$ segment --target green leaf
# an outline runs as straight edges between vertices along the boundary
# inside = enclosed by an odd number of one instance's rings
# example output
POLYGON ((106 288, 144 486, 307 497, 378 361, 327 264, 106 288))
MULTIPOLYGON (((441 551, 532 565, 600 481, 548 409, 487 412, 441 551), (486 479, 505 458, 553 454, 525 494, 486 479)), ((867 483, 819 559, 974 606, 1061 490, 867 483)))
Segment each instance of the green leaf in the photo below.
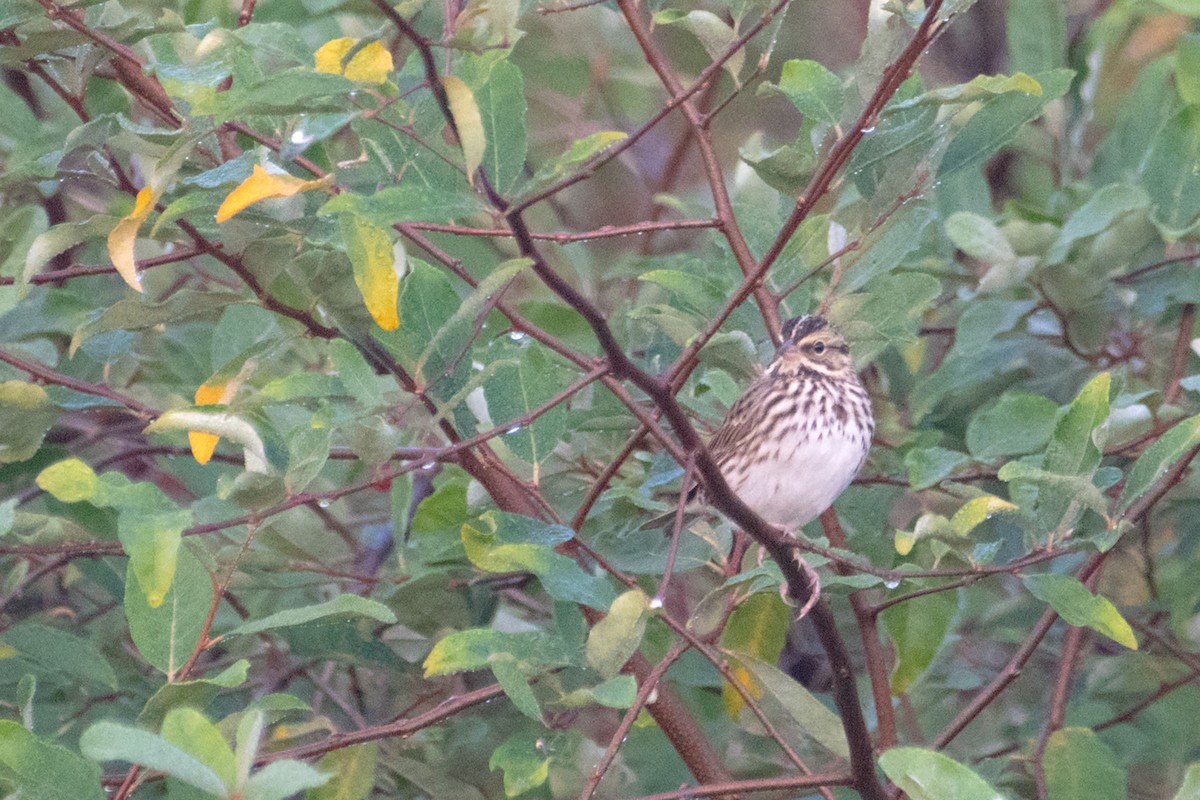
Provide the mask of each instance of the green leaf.
POLYGON ((990 264, 1015 262, 1016 256, 1008 240, 996 225, 989 219, 980 215, 968 212, 955 212, 945 221, 945 230, 948 237, 954 245, 968 255, 990 264))
POLYGON ((935 485, 947 477, 960 466, 971 461, 970 457, 965 454, 939 447, 929 447, 927 448, 914 448, 904 455, 904 464, 908 473, 909 482, 913 489, 922 489, 935 485))
POLYGON ((1066 92, 1075 74, 1072 70, 1057 69, 1032 76, 1044 90, 1041 95, 1012 92, 997 96, 972 116, 950 142, 939 166, 938 179, 943 180, 962 170, 980 165, 1016 136, 1017 131, 1025 124, 1040 115, 1045 105, 1066 92))
POLYGON ((389 226, 399 221, 410 221, 446 223, 481 211, 480 201, 474 193, 444 189, 419 182, 407 180, 398 185, 387 186, 370 195, 365 195, 352 192, 342 192, 325 203, 317 212, 319 216, 349 213, 364 217, 378 225, 389 226))
POLYGON ((495 64, 486 83, 475 92, 486 138, 486 146, 482 163, 494 186, 503 195, 510 194, 522 176, 525 167, 527 146, 525 121, 526 105, 524 80, 518 67, 510 61, 504 60, 495 64))
POLYGON ((897 272, 880 276, 866 284, 862 292, 837 298, 830 309, 828 317, 850 341, 856 365, 869 363, 889 347, 902 348, 918 340, 917 332, 921 318, 942 290, 941 283, 931 275, 918 272, 897 272))
POLYGON ((1150 199, 1141 187, 1124 183, 1114 183, 1099 189, 1086 203, 1073 213, 1063 227, 1057 240, 1045 256, 1046 264, 1057 264, 1066 259, 1073 244, 1082 239, 1099 233, 1109 228, 1122 216, 1128 213, 1149 209, 1150 199))
POLYGON ((503 439, 504 444, 522 459, 533 464, 544 461, 565 436, 567 429, 567 409, 565 403, 559 403, 540 415, 529 424, 520 424, 520 419, 549 401, 566 385, 570 377, 569 373, 550 361, 539 348, 523 350, 518 361, 499 364, 484 384, 484 392, 492 422, 497 425, 512 424, 503 439))
POLYGON ((296 608, 285 609, 258 620, 247 622, 227 632, 224 636, 246 635, 274 629, 304 624, 331 617, 344 615, 368 617, 384 624, 392 624, 396 622, 396 615, 384 605, 374 600, 351 594, 341 594, 331 600, 322 603, 296 608))
POLYGON ((192 523, 191 511, 182 510, 154 513, 147 513, 140 509, 126 509, 118 514, 118 534, 126 554, 130 557, 129 571, 133 573, 148 605, 153 609, 163 605, 174 580, 183 530, 192 523))
POLYGON ((1058 408, 1054 402, 1042 396, 1016 391, 1003 393, 996 403, 977 412, 968 423, 966 434, 967 446, 972 455, 982 460, 1033 453, 1045 446, 1054 431, 1058 408))
POLYGON ((1144 451, 1128 472, 1117 506, 1120 513, 1124 513, 1135 502, 1153 487, 1170 468, 1200 443, 1200 414, 1186 419, 1175 425, 1164 433, 1148 448, 1144 451))
POLYGON ((1142 173, 1142 184, 1150 198, 1151 217, 1165 238, 1172 241, 1193 229, 1200 211, 1200 177, 1193 169, 1200 159, 1200 106, 1188 106, 1172 117, 1151 142, 1142 173))
POLYGON ((117 224, 117 218, 107 215, 95 215, 85 220, 55 225, 37 236, 30 245, 25 255, 25 264, 21 274, 22 283, 26 283, 52 258, 86 241, 103 237, 117 224))
POLYGON ((161 604, 153 606, 147 600, 132 569, 127 571, 125 586, 124 607, 132 639, 139 652, 146 661, 171 678, 191 656, 203 632, 203 626, 213 599, 214 588, 213 579, 187 547, 178 553, 174 578, 161 604))
POLYGON ((936 216, 934 209, 922 203, 909 203, 892 215, 883 227, 882 232, 869 236, 865 243, 865 252, 859 257, 845 256, 847 262, 839 292, 846 293, 856 290, 878 276, 887 274, 900 265, 906 257, 920 245, 926 229, 936 216))
POLYGON ((1065 9, 1058 0, 1010 0, 1007 10, 1006 29, 1011 68, 1029 73, 1036 73, 1060 68, 1067 65, 1067 29, 1065 9))
POLYGON ((459 303, 458 307, 430 339, 415 364, 414 371, 428 380, 434 379, 437 375, 427 368, 429 363, 444 364, 469 345, 480 315, 484 310, 485 304, 489 302, 523 271, 531 265, 532 261, 526 258, 517 258, 505 262, 493 268, 471 293, 459 303))
POLYGON ((440 640, 424 661, 425 677, 449 674, 488 667, 495 660, 522 660, 531 665, 560 666, 572 663, 577 660, 575 652, 561 639, 541 633, 510 633, 480 628, 452 632, 440 640))
POLYGON ((229 798, 226 785, 214 769, 161 737, 136 728, 108 722, 98 722, 89 727, 80 738, 80 748, 84 755, 97 761, 126 761, 159 771, 219 798, 229 798))
POLYGON ((785 674, 772 664, 747 654, 735 652, 731 654, 734 663, 753 679, 753 685, 759 686, 778 702, 785 712, 815 741, 840 758, 849 759, 849 749, 839 717, 796 680, 785 674))
MULTIPOLYGON (((391 752, 387 758, 388 767, 423 791, 431 798, 455 798, 459 800, 486 800, 483 794, 472 784, 448 772, 442 764, 432 765, 391 752)), ((464 778, 476 777, 472 775, 463 775, 464 778)))
POLYGON ((1067 534, 1082 509, 1088 509, 1103 517, 1107 515, 1107 500, 1099 487, 1095 484, 1090 476, 1063 475, 1036 468, 1023 461, 1012 461, 1005 464, 998 472, 999 480, 1016 484, 1024 482, 1035 484, 1039 487, 1035 500, 1042 505, 1037 508, 1049 508, 1049 504, 1065 500, 1060 517, 1046 516, 1047 521, 1041 532, 1067 534))
POLYGON ((1067 623, 1079 627, 1088 627, 1133 650, 1138 650, 1138 644, 1132 628, 1120 614, 1112 603, 1102 596, 1094 595, 1080 582, 1071 576, 1048 573, 1024 576, 1023 581, 1027 589, 1037 598, 1048 603, 1067 623))
POLYGON ((284 479, 284 485, 289 495, 294 495, 303 491, 320 473, 328 461, 332 440, 332 422, 328 404, 322 403, 321 410, 312 414, 306 423, 301 423, 290 434, 287 440, 288 452, 288 464, 284 479))
POLYGON ((480 519, 490 530, 485 531, 470 523, 462 524, 461 537, 468 557, 475 566, 494 573, 530 572, 537 576, 547 592, 557 600, 580 603, 599 610, 607 609, 613 601, 614 594, 608 582, 603 577, 586 574, 574 560, 553 550, 553 545, 520 540, 527 539, 514 524, 513 515, 486 512, 480 519))
POLYGON ((636 698, 637 690, 637 683, 635 677, 631 675, 621 674, 602 682, 589 690, 589 693, 595 702, 610 708, 623 709, 629 708, 636 698))
POLYGON ((416 259, 410 259, 411 268, 401 285, 400 308, 401 329, 397 332, 402 363, 412 371, 419 362, 423 364, 423 374, 413 376, 423 385, 439 379, 450 365, 453 358, 458 358, 465 343, 458 338, 443 338, 441 346, 431 355, 426 353, 429 343, 435 340, 439 331, 459 308, 460 299, 443 273, 429 265, 416 259))
POLYGON ((35 622, 26 621, 12 626, 3 632, 0 641, 36 667, 39 672, 68 676, 76 681, 115 690, 119 685, 116 673, 95 643, 64 630, 35 622))
MULTIPOLYGON (((674 9, 669 9, 654 16, 655 24, 663 25, 678 24, 682 26, 697 38, 711 59, 715 60, 725 54, 737 36, 733 28, 713 12, 705 10, 693 10, 685 14, 680 14, 674 9)), ((724 62, 723 67, 737 83, 745 59, 745 50, 739 50, 724 62)))
POLYGON ((920 105, 931 104, 966 103, 990 99, 991 97, 1013 92, 1039 97, 1043 94, 1042 86, 1036 79, 1027 74, 1019 72, 1011 76, 1005 75, 979 75, 966 83, 935 89, 916 97, 896 104, 892 109, 901 110, 920 105))
POLYGON ((948 590, 918 597, 889 607, 882 614, 883 625, 895 647, 897 663, 892 673, 891 682, 892 694, 903 694, 929 666, 944 642, 958 608, 958 591, 948 590))
POLYGON ((535 732, 519 732, 506 739, 492 754, 488 763, 489 769, 499 769, 503 771, 505 795, 511 798, 536 789, 544 784, 548 779, 551 760, 545 747, 541 742, 541 731, 535 732))
POLYGON ((538 170, 532 182, 534 188, 568 176, 614 144, 627 139, 627 134, 621 131, 600 131, 574 141, 566 152, 543 164, 538 170))
POLYGON ((38 486, 61 502, 72 503, 90 500, 96 495, 99 488, 99 481, 95 472, 84 462, 76 458, 71 458, 51 464, 39 473, 36 480, 38 486))
POLYGON ((58 409, 51 403, 45 390, 36 384, 19 381, 6 381, 0 384, 0 464, 19 462, 31 458, 40 448, 45 434, 58 416, 58 409))
MULTIPOLYGON (((784 646, 790 618, 786 605, 776 590, 765 592, 757 592, 740 601, 731 612, 721 635, 721 645, 724 650, 772 663, 777 662, 784 646)), ((743 697, 731 686, 724 682, 722 686, 722 694, 726 710, 730 717, 736 719, 744 706, 743 697)), ((748 668, 734 666, 733 673, 749 690, 752 695, 761 694, 762 690, 748 668)), ((713 596, 720 602, 723 594, 717 594, 713 596)))
POLYGON ((1173 800, 1200 800, 1200 762, 1194 762, 1188 766, 1185 773, 1182 785, 1176 794, 1174 795, 1173 800))
POLYGON ((13 797, 19 797, 23 800, 103 800, 106 796, 100 784, 101 771, 98 765, 86 760, 68 748, 45 741, 13 720, 0 720, 0 782, 14 784, 17 790, 13 797))
POLYGON ((227 788, 235 786, 237 778, 234 753, 220 730, 201 713, 194 708, 182 707, 171 710, 166 714, 161 727, 161 735, 164 740, 213 770, 227 788))
POLYGON ((173 709, 186 707, 196 709, 203 709, 224 689, 235 688, 244 684, 248 675, 250 663, 247 659, 241 659, 213 677, 181 682, 167 683, 152 695, 138 716, 137 723, 146 728, 159 728, 167 714, 173 709))
POLYGON ((887 751, 879 757, 879 765, 890 780, 913 800, 1002 800, 1002 796, 977 774, 967 767, 941 753, 914 747, 898 747, 887 751))
MULTIPOLYGON (((1066 412, 1057 423, 1043 460, 1042 469, 1053 474, 1090 478, 1100 464, 1103 432, 1101 426, 1109 416, 1110 408, 1111 378, 1106 371, 1095 376, 1082 388, 1066 412)), ((1061 526, 1073 524, 1073 519, 1065 518, 1069 508, 1076 500, 1066 492, 1041 492, 1037 501, 1037 512, 1042 531, 1052 531, 1061 526)))
POLYGON ((768 186, 788 196, 796 196, 800 194, 812 178, 818 163, 817 155, 810 143, 802 138, 793 143, 768 151, 763 148, 760 136, 753 136, 739 151, 740 156, 768 186))
POLYGON ((250 776, 245 785, 243 796, 246 800, 284 800, 303 790, 316 788, 325 785, 333 775, 320 771, 309 764, 292 759, 285 759, 268 764, 250 776))
POLYGON ((1177 41, 1175 56, 1175 85, 1181 99, 1188 105, 1194 105, 1200 102, 1200 35, 1193 33, 1184 33, 1177 41))
POLYGON ((502 656, 490 660, 489 665, 506 695, 517 710, 532 720, 541 721, 542 713, 540 705, 529 683, 533 669, 527 670, 520 665, 516 658, 502 656))
POLYGON ((792 59, 783 64, 779 85, 767 84, 763 85, 783 93, 809 121, 831 125, 835 125, 840 121, 843 101, 842 82, 836 75, 818 62, 810 60, 792 59))
POLYGON ((586 643, 586 658, 589 665, 607 679, 614 677, 638 649, 644 636, 648 613, 647 597, 639 590, 635 589, 625 592, 614 600, 606 616, 593 626, 586 643))
POLYGON ((1125 800, 1127 782, 1126 773, 1117 754, 1099 739, 1091 729, 1076 727, 1067 727, 1053 732, 1047 741, 1042 763, 1044 771, 1048 798, 1052 800, 1125 800))
POLYGON ((240 294, 183 289, 170 295, 163 303, 155 303, 136 298, 117 301, 96 319, 80 326, 74 332, 68 351, 68 356, 73 357, 86 340, 98 334, 116 330, 143 330, 180 323, 200 317, 215 317, 226 305, 245 302, 245 297, 240 294))
POLYGON ((345 390, 366 410, 372 410, 384 404, 384 391, 387 379, 377 374, 366 361, 359 349, 349 342, 342 339, 337 339, 329 343, 329 355, 338 378, 345 390))
POLYGON ((374 786, 378 747, 376 742, 372 741, 334 750, 323 756, 317 764, 318 770, 333 776, 329 781, 318 787, 309 790, 305 796, 305 800, 365 800, 374 786))

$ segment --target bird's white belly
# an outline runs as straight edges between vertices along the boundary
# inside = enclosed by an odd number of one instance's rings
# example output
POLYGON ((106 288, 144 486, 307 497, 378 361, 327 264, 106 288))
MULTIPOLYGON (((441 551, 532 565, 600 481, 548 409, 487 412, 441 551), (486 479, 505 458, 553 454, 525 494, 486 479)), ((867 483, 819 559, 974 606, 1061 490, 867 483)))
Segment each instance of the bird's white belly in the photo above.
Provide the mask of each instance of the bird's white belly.
POLYGON ((825 511, 848 485, 861 466, 869 443, 867 432, 855 424, 845 426, 837 425, 823 430, 799 428, 779 440, 777 447, 763 453, 764 457, 741 474, 725 475, 731 486, 743 501, 767 521, 794 531, 825 511))

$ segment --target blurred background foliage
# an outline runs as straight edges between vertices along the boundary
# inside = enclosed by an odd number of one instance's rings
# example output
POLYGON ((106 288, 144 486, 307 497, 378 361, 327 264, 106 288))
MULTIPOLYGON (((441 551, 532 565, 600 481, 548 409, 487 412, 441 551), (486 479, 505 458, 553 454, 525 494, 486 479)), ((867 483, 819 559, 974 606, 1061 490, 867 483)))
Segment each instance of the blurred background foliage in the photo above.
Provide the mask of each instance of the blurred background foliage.
MULTIPOLYGON (((774 566, 735 548, 732 528, 714 515, 672 541, 640 526, 673 506, 683 472, 645 394, 611 376, 593 328, 543 277, 548 268, 604 313, 621 349, 644 371, 667 374, 698 431, 709 433, 770 354, 780 318, 820 310, 850 339, 880 422, 868 466, 835 506, 845 540, 811 559, 850 648, 883 776, 927 797, 1194 797, 1200 753, 1198 483, 1189 466, 1200 445, 1197 231, 1200 211, 1200 5, 1190 0, 961 0, 939 4, 738 0, 586 3, 275 0, 266 3, 0 1, 0 487, 0 704, 0 785, 27 798, 144 797, 638 797, 724 776, 775 796, 846 796, 846 748, 811 635, 796 634, 777 670, 790 617, 774 566), (719 758, 719 773, 697 774, 697 756, 647 698, 667 690, 719 758), (846 164, 813 194, 841 144, 854 139, 846 164), (912 73, 896 66, 916 39, 921 57, 912 73), (513 234, 513 207, 534 238, 513 234), (802 764, 829 779, 803 784, 802 764)), ((830 547, 829 520, 803 532, 830 547)))

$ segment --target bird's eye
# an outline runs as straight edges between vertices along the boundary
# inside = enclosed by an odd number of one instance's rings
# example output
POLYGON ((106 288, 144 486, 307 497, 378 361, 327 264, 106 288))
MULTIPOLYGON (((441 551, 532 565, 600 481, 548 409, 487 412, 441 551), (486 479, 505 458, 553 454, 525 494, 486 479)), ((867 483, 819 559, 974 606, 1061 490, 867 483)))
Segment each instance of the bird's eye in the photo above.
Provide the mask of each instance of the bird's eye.
POLYGON ((818 341, 813 345, 812 349, 814 353, 820 355, 825 351, 826 347, 823 342, 818 341))

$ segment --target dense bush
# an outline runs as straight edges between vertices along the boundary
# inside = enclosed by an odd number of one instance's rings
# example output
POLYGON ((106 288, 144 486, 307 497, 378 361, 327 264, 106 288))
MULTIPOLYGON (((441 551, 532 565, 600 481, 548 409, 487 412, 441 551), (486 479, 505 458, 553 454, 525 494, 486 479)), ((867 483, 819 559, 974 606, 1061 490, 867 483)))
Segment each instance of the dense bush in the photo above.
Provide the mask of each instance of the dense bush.
POLYGON ((1195 0, 1063 4, 1054 0, 893 0, 881 5, 776 1, 559 3, 279 0, 263 3, 7 0, 0 5, 0 193, 0 486, 0 609, 0 785, 20 798, 375 797, 896 796, 920 798, 1200 796, 1200 689, 1198 482, 1189 467, 1200 446, 1196 247, 1200 205, 1200 41, 1195 0), (855 485, 797 541, 764 524, 718 485, 702 443, 771 352, 783 318, 817 310, 849 338, 879 419, 873 451, 855 485), (716 514, 672 538, 642 525, 674 507, 686 471, 709 481, 716 514))

